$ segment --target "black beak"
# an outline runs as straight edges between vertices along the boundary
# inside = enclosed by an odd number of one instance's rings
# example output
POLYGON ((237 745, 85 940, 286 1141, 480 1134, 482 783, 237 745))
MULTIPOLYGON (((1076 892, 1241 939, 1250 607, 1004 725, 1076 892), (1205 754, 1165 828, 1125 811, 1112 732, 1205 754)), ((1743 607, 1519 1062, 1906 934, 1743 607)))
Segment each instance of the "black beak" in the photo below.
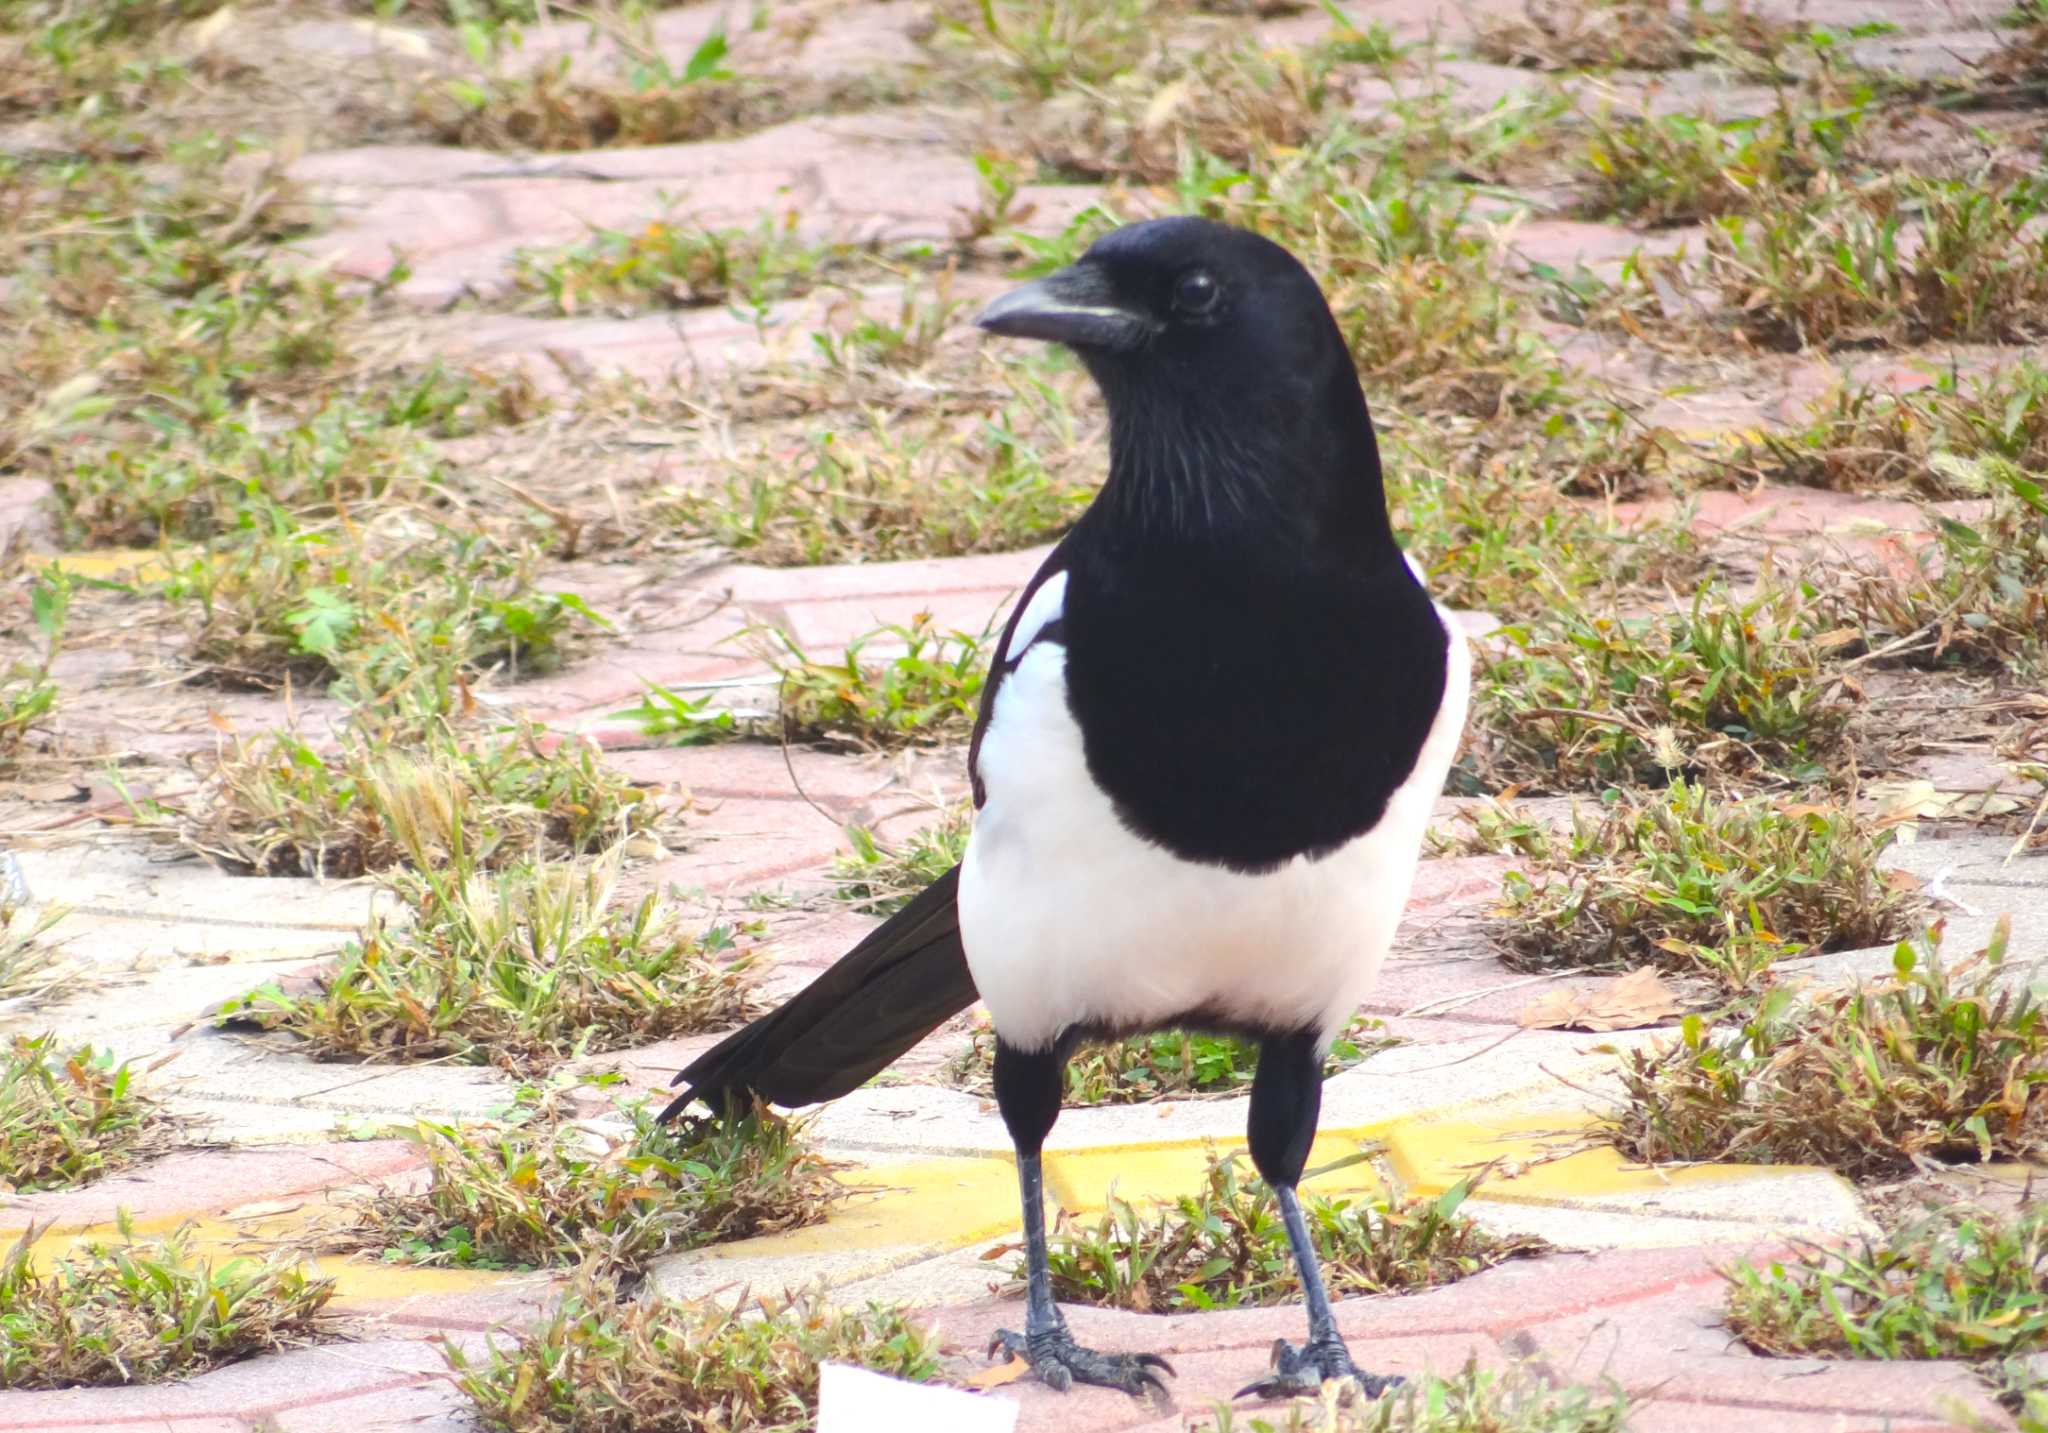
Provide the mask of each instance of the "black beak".
POLYGON ((1083 261, 1014 290, 993 301, 977 318, 977 325, 994 334, 1058 342, 1078 349, 1122 349, 1134 346, 1152 329, 1151 321, 1118 305, 1101 270, 1083 261))

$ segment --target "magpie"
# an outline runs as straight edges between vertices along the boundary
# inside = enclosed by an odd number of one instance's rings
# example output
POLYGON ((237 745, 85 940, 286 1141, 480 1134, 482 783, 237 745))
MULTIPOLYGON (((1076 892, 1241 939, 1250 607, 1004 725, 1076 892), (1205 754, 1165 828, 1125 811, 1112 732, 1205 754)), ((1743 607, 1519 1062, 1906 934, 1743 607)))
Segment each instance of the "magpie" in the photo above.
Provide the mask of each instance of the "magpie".
POLYGON ((1142 1393, 1173 1370, 1155 1354, 1104 1354, 1076 1343, 1050 1293, 1040 1153, 1060 1111, 1065 1062, 1078 1043, 1176 1027, 1233 1033, 1259 1046, 1247 1117, 1250 1158, 1277 1199, 1305 1295, 1308 1341, 1277 1346, 1269 1374, 1243 1392, 1285 1396, 1349 1375, 1375 1395, 1392 1383, 1356 1367, 1332 1316, 1296 1191, 1318 1123, 1323 1057, 1375 980, 1407 897, 1426 823, 1462 736, 1470 667, 1460 631, 1394 541, 1368 406, 1335 319, 1312 276, 1281 246, 1245 230, 1184 216, 1127 225, 1100 238, 1076 263, 997 298, 977 319, 988 333, 1064 344, 1080 358, 1107 402, 1111 461, 1101 492, 1024 588, 997 646, 967 758, 976 817, 965 857, 782 1007, 736 1032, 681 1071, 669 1119, 700 1099, 718 1113, 759 1099, 794 1107, 849 1093, 978 996, 994 1025, 994 1098, 1016 1150, 1027 1258, 1027 1328, 997 1340, 1056 1389, 1082 1382, 1142 1393))

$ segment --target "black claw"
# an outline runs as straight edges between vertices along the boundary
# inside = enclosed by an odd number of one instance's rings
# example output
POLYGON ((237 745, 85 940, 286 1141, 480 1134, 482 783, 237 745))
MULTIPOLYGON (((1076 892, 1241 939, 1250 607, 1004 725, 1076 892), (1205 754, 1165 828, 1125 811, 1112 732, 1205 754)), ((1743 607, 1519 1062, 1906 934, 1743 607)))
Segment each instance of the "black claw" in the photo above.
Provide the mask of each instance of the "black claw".
POLYGON ((1368 1373, 1358 1367, 1341 1341, 1308 1344, 1299 1348, 1277 1339, 1272 1352, 1273 1373, 1239 1390, 1234 1399, 1252 1395, 1267 1399, 1318 1395, 1324 1382, 1348 1377, 1355 1380, 1367 1398, 1377 1398, 1404 1381, 1398 1376, 1381 1376, 1368 1373))
POLYGON ((1046 1385, 1062 1393, 1078 1383, 1115 1388, 1137 1397, 1156 1391, 1163 1396, 1169 1391, 1154 1369, 1175 1373, 1167 1360, 1155 1354, 1107 1354, 1079 1346, 1063 1326, 1026 1336, 1009 1330, 998 1330, 988 1351, 993 1354, 999 1351, 1024 1359, 1046 1385))

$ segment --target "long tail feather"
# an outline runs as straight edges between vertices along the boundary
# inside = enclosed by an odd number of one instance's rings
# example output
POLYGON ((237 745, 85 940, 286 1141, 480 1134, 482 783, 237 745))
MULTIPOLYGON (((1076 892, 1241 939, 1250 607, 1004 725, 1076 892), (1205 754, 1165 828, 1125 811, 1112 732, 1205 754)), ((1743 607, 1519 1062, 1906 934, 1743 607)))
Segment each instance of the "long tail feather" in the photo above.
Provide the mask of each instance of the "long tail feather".
POLYGON ((788 1002, 732 1034, 681 1071, 673 1083, 689 1087, 663 1111, 662 1120, 673 1119, 693 1101, 702 1100, 719 1114, 735 1099, 753 1095, 788 1107, 834 1099, 856 1088, 977 997, 958 932, 957 867, 934 882, 788 1002))

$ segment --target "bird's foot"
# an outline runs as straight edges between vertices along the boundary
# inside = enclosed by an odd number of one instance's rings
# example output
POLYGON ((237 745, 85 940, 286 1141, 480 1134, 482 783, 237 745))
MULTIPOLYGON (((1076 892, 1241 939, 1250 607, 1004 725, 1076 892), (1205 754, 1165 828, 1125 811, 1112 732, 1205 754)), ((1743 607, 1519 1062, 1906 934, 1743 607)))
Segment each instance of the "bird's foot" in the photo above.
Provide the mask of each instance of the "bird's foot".
POLYGON ((1354 1379, 1366 1397, 1374 1399, 1403 1381, 1397 1376, 1376 1376, 1357 1367, 1343 1341, 1334 1338, 1297 1347, 1282 1340, 1274 1341, 1271 1374, 1239 1391, 1237 1397, 1252 1395, 1270 1399, 1319 1394, 1323 1382, 1347 1378, 1354 1379))
POLYGON ((990 1352, 1000 1351, 1025 1360, 1046 1384, 1058 1391, 1066 1391, 1076 1382, 1118 1389, 1138 1397, 1156 1389, 1163 1396, 1167 1390, 1155 1369, 1172 1376, 1175 1370, 1164 1358, 1151 1354, 1107 1354, 1079 1346, 1063 1325, 1022 1336, 1010 1330, 997 1331, 990 1352))

